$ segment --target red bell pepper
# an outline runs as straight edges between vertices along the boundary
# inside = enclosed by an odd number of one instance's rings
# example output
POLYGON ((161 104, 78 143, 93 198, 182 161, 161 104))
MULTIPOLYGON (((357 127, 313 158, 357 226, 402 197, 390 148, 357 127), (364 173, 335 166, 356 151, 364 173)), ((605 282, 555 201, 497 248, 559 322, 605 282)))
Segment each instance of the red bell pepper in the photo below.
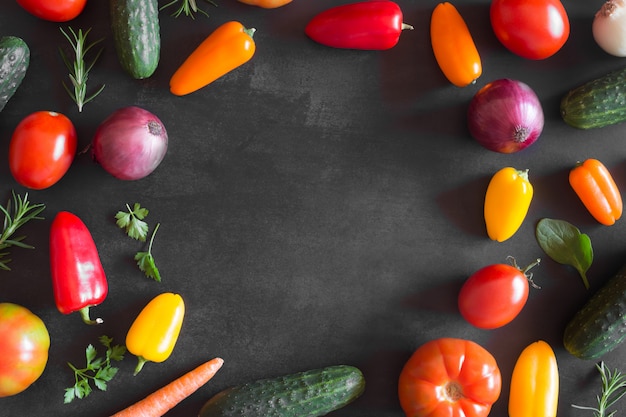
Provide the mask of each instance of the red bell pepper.
POLYGON ((88 324, 103 323, 101 318, 93 320, 89 318, 89 308, 98 305, 103 302, 108 293, 108 284, 95 243, 89 230, 80 218, 69 212, 63 211, 58 213, 52 223, 50 231, 50 253, 51 273, 54 295, 57 308, 61 313, 66 314, 79 311, 84 322, 88 324))
POLYGON ((401 32, 406 29, 414 29, 411 25, 403 23, 403 14, 398 4, 387 0, 372 0, 343 5, 330 8, 314 16, 305 28, 306 35, 313 40, 323 45, 336 48, 370 50, 383 50, 390 49, 398 43, 401 32))

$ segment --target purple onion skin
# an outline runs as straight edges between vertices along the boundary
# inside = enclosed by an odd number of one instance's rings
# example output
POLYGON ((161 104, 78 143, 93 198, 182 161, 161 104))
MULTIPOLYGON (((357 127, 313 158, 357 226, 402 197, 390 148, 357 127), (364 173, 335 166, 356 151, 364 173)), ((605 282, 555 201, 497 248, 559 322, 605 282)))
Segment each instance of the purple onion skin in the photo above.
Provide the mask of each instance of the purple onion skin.
POLYGON ((136 180, 144 178, 150 174, 157 168, 164 158, 168 147, 168 136, 165 127, 159 118, 147 110, 134 106, 117 109, 99 125, 91 144, 92 152, 92 158, 114 177, 124 180, 136 180))
POLYGON ((468 111, 468 125, 470 133, 476 141, 489 150, 502 153, 514 153, 524 149, 533 144, 539 137, 542 132, 544 124, 544 113, 540 102, 534 91, 525 83, 510 79, 498 79, 484 86, 475 94, 470 103, 468 111))

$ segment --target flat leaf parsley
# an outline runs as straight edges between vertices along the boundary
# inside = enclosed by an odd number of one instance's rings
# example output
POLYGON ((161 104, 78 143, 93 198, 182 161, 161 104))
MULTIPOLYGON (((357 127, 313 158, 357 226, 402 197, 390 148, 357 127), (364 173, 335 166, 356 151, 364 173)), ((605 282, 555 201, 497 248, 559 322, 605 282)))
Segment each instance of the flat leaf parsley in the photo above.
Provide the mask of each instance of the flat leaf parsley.
POLYGON ((159 227, 161 223, 157 223, 151 237, 148 248, 148 251, 141 251, 136 254, 134 258, 137 262, 139 269, 144 272, 146 276, 153 279, 158 282, 161 282, 161 277, 158 269, 155 263, 154 258, 151 252, 152 247, 154 238, 159 227))
POLYGON ((121 361, 126 353, 126 347, 122 345, 112 345, 113 339, 103 334, 99 339, 100 343, 107 349, 104 357, 97 357, 97 350, 93 345, 89 344, 85 352, 86 364, 84 368, 79 368, 68 362, 68 366, 74 371, 75 383, 73 387, 65 389, 64 403, 70 403, 76 398, 81 399, 89 395, 93 391, 89 381, 93 381, 95 387, 102 391, 106 391, 108 382, 117 374, 118 368, 112 366, 110 361, 121 361))
MULTIPOLYGON (((116 223, 120 228, 124 229, 129 237, 140 241, 145 242, 149 231, 149 227, 146 221, 143 220, 148 216, 149 210, 143 207, 139 203, 135 203, 132 208, 126 203, 127 211, 120 211, 115 215, 116 223)), ((161 277, 152 254, 152 248, 155 236, 160 224, 158 222, 151 235, 147 251, 140 251, 135 254, 134 258, 139 268, 148 277, 160 283, 161 277)))
POLYGON ((150 211, 148 209, 141 207, 140 203, 135 203, 132 208, 126 203, 127 211, 120 211, 115 215, 116 223, 120 228, 124 229, 129 237, 140 241, 145 242, 149 228, 147 223, 143 221, 150 211))

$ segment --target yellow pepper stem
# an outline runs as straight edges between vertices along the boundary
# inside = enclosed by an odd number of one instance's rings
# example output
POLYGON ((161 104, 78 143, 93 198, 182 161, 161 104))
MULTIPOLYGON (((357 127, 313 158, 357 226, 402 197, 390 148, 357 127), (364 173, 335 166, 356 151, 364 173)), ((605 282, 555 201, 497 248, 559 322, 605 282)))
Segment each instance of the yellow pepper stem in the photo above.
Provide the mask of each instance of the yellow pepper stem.
POLYGON ((136 366, 134 371, 133 376, 136 376, 142 369, 145 363, 149 361, 147 360, 141 356, 138 356, 138 362, 136 366))

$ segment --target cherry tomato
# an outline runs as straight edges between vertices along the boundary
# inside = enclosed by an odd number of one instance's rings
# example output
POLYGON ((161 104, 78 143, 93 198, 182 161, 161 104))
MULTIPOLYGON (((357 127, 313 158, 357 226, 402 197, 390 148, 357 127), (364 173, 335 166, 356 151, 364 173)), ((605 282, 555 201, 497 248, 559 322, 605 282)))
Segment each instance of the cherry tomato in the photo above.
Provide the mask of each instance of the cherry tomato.
POLYGON ((73 161, 77 146, 77 134, 71 121, 65 116, 59 113, 46 111, 38 111, 27 116, 19 123, 14 132, 9 147, 9 165, 12 175, 19 184, 32 189, 42 189, 50 187, 63 177, 73 161))
POLYGON ((17 3, 24 9, 31 14, 41 19, 56 22, 65 22, 73 19, 79 15, 83 10, 86 4, 87 0, 17 0, 17 3))
POLYGON ((403 367, 398 381, 398 393, 401 406, 407 417, 486 417, 501 393, 501 373, 494 357, 485 349, 473 341, 453 338, 443 338, 429 341, 417 349, 403 367))
POLYGON ((47 363, 50 341, 49 334, 43 321, 36 315, 26 308, 13 303, 0 303, 0 397, 12 396, 25 390, 42 375, 47 363))
POLYGON ((490 9, 491 24, 496 36, 503 45, 512 52, 522 57, 536 60, 548 58, 560 50, 567 40, 570 32, 570 26, 567 13, 560 0, 493 0, 490 9))
POLYGON ((532 280, 532 274, 527 275, 528 270, 539 263, 539 259, 522 270, 515 264, 493 264, 480 269, 470 276, 462 287, 458 297, 458 305, 461 315, 471 324, 479 328, 488 329, 497 328, 509 323, 520 313, 527 301, 529 293, 529 283, 535 286, 532 280))

